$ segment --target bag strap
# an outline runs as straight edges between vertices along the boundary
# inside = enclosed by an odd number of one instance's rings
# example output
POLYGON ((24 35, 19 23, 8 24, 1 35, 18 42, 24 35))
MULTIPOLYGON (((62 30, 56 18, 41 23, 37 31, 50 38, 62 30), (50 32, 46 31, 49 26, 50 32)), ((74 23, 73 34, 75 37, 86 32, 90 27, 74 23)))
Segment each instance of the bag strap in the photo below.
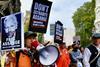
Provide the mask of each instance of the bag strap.
POLYGON ((19 51, 17 52, 16 53, 16 67, 18 67, 18 63, 20 54, 20 51, 19 51))
POLYGON ((92 61, 91 59, 90 64, 94 62, 98 57, 100 54, 100 53, 99 51, 97 55, 92 61))

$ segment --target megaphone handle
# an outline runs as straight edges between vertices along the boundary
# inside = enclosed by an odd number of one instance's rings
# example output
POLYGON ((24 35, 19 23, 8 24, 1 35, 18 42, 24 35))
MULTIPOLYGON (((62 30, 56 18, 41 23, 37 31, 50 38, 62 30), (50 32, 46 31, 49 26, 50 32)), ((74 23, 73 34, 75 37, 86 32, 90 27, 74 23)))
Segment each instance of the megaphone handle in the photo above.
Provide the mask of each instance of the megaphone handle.
POLYGON ((45 46, 51 42, 49 40, 47 43, 43 44, 45 46))

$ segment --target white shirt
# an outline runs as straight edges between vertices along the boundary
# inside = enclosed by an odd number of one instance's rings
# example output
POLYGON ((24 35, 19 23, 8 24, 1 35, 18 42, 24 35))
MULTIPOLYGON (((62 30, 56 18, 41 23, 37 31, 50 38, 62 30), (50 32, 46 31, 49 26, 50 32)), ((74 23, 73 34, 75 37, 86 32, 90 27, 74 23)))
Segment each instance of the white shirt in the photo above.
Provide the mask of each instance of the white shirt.
POLYGON ((90 50, 87 48, 85 48, 83 57, 83 61, 84 67, 90 67, 89 61, 91 54, 90 50))
MULTIPOLYGON (((89 49, 87 48, 85 48, 83 57, 83 61, 84 67, 90 67, 89 61, 90 59, 91 53, 89 49)), ((96 47, 99 52, 100 50, 100 48, 98 48, 96 47)))

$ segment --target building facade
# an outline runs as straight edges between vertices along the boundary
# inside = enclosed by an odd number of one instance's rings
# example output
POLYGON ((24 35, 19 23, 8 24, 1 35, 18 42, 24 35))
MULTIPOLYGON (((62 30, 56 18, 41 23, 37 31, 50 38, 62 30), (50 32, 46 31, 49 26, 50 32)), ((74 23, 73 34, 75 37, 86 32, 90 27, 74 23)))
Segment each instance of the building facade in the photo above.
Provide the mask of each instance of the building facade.
POLYGON ((95 14, 96 18, 94 23, 95 27, 95 32, 100 33, 100 0, 94 0, 96 1, 95 14))

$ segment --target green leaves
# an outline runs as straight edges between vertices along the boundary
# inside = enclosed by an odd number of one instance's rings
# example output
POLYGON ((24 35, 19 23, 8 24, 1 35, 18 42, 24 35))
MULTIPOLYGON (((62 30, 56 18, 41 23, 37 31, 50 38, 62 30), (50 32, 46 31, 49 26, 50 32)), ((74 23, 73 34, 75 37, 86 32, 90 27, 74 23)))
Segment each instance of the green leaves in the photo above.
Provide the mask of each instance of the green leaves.
POLYGON ((81 45, 84 46, 88 45, 90 42, 90 38, 92 34, 92 30, 94 26, 95 14, 93 6, 94 5, 94 1, 90 2, 87 2, 83 4, 84 5, 77 9, 77 10, 74 14, 72 18, 73 18, 73 22, 75 26, 76 30, 76 35, 79 35, 81 38, 81 45))

